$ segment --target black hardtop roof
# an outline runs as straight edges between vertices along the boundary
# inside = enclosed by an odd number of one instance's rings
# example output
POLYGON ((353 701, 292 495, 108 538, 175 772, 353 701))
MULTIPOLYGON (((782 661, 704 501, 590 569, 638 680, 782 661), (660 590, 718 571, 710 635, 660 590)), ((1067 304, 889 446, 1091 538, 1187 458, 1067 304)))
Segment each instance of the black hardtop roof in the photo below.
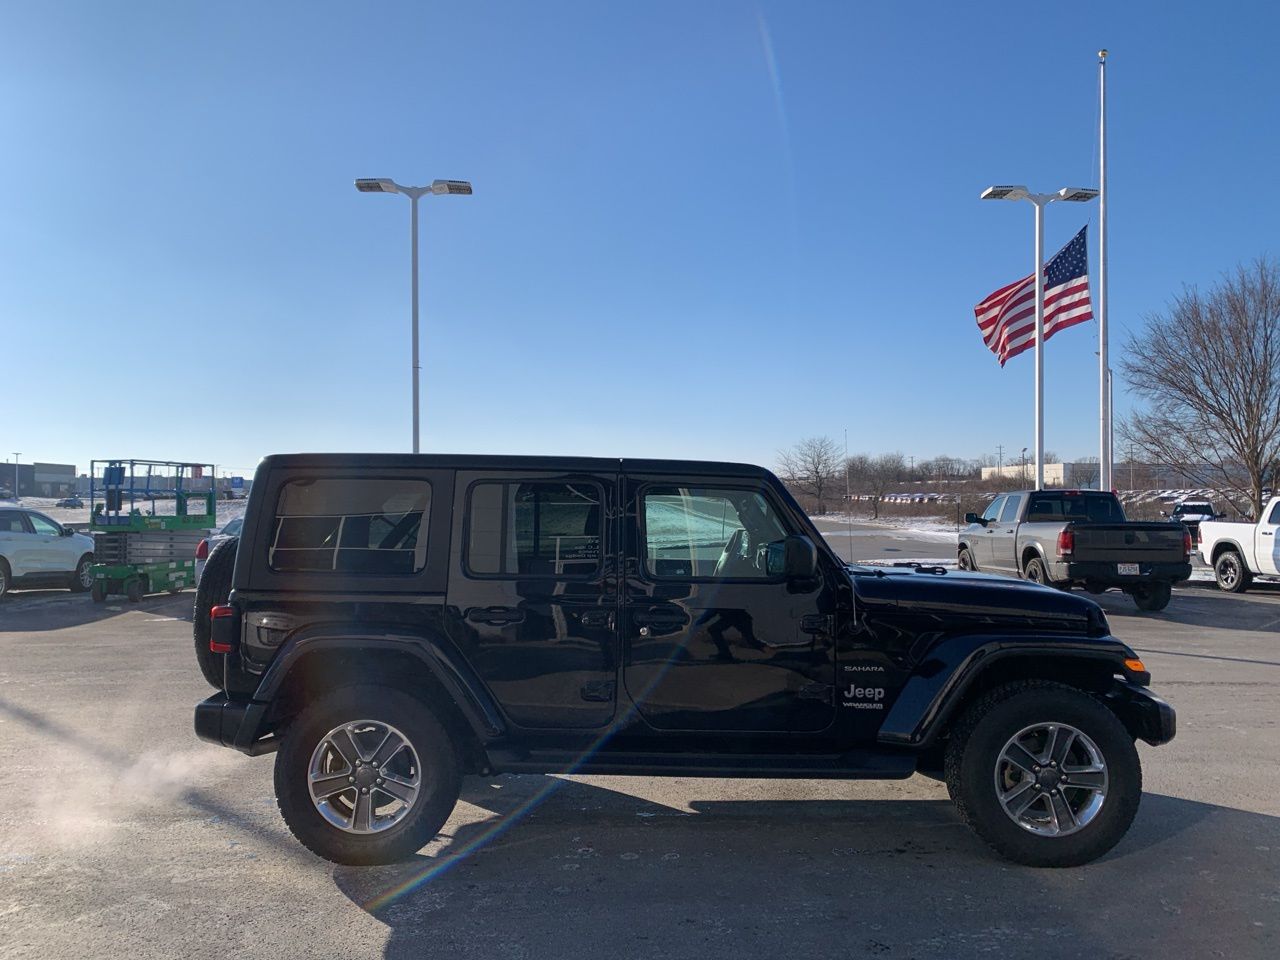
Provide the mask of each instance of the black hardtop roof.
POLYGON ((773 473, 757 465, 714 461, 604 458, 551 456, 516 456, 461 454, 362 453, 292 453, 270 455, 262 459, 258 468, 390 468, 551 471, 575 473, 634 471, 652 473, 680 473, 729 477, 770 478, 773 473))

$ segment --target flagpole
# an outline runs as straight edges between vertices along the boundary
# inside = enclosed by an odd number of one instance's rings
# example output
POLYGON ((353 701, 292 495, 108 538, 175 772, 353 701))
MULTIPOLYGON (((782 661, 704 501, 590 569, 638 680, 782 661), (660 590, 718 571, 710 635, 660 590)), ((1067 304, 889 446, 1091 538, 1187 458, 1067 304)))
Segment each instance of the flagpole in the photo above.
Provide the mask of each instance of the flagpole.
POLYGON ((1035 202, 1035 239, 1034 243, 1035 271, 1035 429, 1034 437, 1035 455, 1035 490, 1044 489, 1044 453, 1043 440, 1044 418, 1043 350, 1044 342, 1044 284, 1045 280, 1043 254, 1043 216, 1045 203, 1049 202, 1047 198, 1042 202, 1035 202))
POLYGON ((1099 75, 1100 121, 1099 241, 1098 310, 1099 327, 1100 413, 1100 490, 1113 489, 1112 474, 1112 416, 1110 383, 1107 284, 1107 172, 1106 149, 1106 81, 1105 68, 1108 51, 1103 49, 1098 52, 1099 75))

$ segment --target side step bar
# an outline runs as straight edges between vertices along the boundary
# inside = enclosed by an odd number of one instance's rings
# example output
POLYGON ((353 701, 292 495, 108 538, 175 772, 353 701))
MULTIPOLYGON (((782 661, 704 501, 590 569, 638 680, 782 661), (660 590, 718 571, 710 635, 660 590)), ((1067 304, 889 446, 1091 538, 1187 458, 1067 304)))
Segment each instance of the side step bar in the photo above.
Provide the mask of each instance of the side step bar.
POLYGON ((591 754, 579 754, 547 750, 521 751, 490 747, 488 754, 494 773, 570 773, 612 775, 843 779, 905 779, 917 772, 916 756, 909 754, 889 754, 860 750, 838 755, 795 755, 684 754, 608 751, 591 754))

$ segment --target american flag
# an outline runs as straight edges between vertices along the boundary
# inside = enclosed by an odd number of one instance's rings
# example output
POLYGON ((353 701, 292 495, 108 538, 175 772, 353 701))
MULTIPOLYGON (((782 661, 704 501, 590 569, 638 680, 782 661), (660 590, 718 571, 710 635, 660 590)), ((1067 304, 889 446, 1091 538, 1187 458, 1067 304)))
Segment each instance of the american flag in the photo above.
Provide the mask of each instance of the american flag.
MULTIPOLYGON (((1033 274, 995 291, 974 308, 978 326, 988 348, 997 355, 1002 366, 1011 358, 1035 345, 1035 278, 1033 274)), ((1045 265, 1044 340, 1058 331, 1092 319, 1088 280, 1086 226, 1045 265)))

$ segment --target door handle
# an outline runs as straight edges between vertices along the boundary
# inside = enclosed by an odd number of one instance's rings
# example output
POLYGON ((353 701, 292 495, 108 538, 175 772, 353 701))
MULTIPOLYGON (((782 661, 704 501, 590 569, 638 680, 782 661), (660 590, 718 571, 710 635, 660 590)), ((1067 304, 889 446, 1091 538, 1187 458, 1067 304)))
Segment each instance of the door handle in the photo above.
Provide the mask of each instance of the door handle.
POLYGON ((688 618, 684 613, 676 611, 667 612, 659 610, 652 610, 648 611, 634 611, 632 620, 638 625, 662 627, 682 626, 688 622, 688 618))
POLYGON ((467 619, 472 622, 499 626, 520 623, 525 619, 524 611, 511 607, 493 606, 485 608, 472 608, 467 615, 467 619))
POLYGON ((581 624, 585 627, 612 627, 614 620, 614 613, 610 610, 589 610, 582 613, 580 619, 581 624))
POLYGON ((831 631, 831 624, 832 618, 826 615, 815 614, 801 616, 799 627, 800 631, 808 634, 829 635, 831 631))

